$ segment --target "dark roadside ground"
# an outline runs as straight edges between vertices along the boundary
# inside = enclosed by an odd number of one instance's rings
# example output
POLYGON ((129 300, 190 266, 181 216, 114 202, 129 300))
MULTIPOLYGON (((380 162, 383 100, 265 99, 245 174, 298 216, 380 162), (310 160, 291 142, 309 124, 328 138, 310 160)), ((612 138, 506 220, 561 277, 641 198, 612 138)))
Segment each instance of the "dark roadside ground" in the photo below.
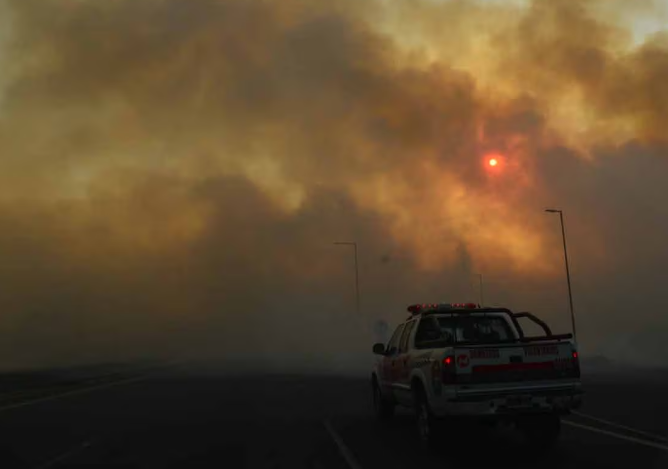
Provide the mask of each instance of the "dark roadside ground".
POLYGON ((453 467, 629 468, 668 468, 668 373, 649 370, 585 374, 586 396, 582 414, 569 417, 558 445, 547 455, 535 455, 516 432, 468 428, 433 452, 424 451, 418 443, 410 413, 400 412, 393 421, 382 425, 373 420, 369 411, 369 386, 366 377, 233 372, 217 364, 187 362, 179 364, 111 364, 73 369, 5 374, 0 382, 0 468, 303 468, 444 468, 453 467))
POLYGON ((105 363, 67 367, 7 371, 0 374, 0 407, 17 402, 21 402, 43 396, 57 394, 84 387, 94 386, 135 376, 142 376, 148 372, 159 369, 165 363, 155 360, 141 362, 125 363, 105 363))

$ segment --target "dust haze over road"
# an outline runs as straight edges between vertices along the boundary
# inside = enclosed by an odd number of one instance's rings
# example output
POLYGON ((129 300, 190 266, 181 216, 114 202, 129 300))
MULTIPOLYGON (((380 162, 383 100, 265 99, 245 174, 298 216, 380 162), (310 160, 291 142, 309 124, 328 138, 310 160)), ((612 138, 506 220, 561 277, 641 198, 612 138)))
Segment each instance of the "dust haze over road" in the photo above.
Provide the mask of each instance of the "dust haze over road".
POLYGON ((345 367, 368 355, 373 319, 402 320, 404 305, 416 301, 466 301, 477 298, 475 273, 485 273, 487 302, 541 314, 559 331, 569 328, 558 220, 543 213, 545 206, 557 206, 565 211, 582 351, 656 364, 668 359, 662 341, 668 331, 663 280, 666 262, 668 141, 664 130, 668 115, 668 35, 638 26, 668 14, 658 2, 550 1, 519 2, 353 1, 116 0, 6 0, 0 3, 0 321, 2 368, 153 356, 195 355, 259 361, 273 367, 345 367), (331 243, 353 240, 359 244, 363 318, 355 318, 352 253, 331 243))

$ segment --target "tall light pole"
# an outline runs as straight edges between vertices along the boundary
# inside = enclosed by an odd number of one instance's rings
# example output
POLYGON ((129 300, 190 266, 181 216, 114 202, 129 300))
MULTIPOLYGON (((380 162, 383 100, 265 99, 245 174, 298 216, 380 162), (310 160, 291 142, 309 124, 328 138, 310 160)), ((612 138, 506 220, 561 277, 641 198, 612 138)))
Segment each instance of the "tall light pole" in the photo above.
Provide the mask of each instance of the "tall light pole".
POLYGON ((359 315, 360 307, 359 281, 358 258, 358 251, 356 242, 334 242, 333 244, 337 245, 352 246, 354 249, 355 274, 355 281, 356 303, 356 314, 359 315))
POLYGON ((479 288, 480 306, 484 308, 484 304, 483 285, 483 275, 480 273, 476 273, 478 274, 473 274, 479 278, 479 288))
POLYGON ((560 217, 562 235, 564 255, 568 289, 569 299, 570 311, 572 326, 573 336, 576 340, 576 328, 573 304, 569 265, 567 251, 566 238, 564 225, 563 212, 562 210, 554 209, 546 209, 545 211, 549 213, 558 213, 560 217))

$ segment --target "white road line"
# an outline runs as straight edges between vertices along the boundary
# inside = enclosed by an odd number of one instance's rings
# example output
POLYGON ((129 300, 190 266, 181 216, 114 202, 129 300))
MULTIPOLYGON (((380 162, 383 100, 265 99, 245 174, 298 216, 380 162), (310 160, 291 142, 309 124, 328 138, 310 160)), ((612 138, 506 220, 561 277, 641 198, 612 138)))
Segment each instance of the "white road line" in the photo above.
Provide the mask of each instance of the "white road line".
POLYGON ((607 430, 605 430, 574 422, 567 420, 563 420, 562 423, 564 424, 602 434, 624 440, 647 446, 666 451, 668 451, 668 446, 658 443, 653 442, 630 436, 625 435, 607 430))
POLYGON ((338 434, 334 429, 328 420, 323 421, 325 427, 337 446, 341 455, 347 463, 351 469, 362 469, 361 465, 357 461, 353 454, 338 434))
POLYGON ((85 393, 110 387, 123 385, 141 381, 151 378, 156 371, 161 371, 178 366, 188 361, 189 360, 178 360, 174 362, 171 362, 167 365, 156 369, 144 375, 132 378, 105 383, 99 385, 87 386, 69 391, 59 393, 4 406, 0 406, 0 412, 28 406, 48 401, 55 400, 62 398, 85 393))
POLYGON ((648 432, 643 431, 621 424, 604 419, 579 412, 575 411, 571 411, 572 414, 581 417, 594 421, 602 423, 610 426, 631 431, 637 434, 642 435, 658 440, 668 443, 668 438, 648 432))
POLYGON ((96 390, 122 385, 145 380, 151 377, 150 375, 144 375, 138 377, 92 386, 77 389, 61 393, 46 396, 0 407, 0 412, 28 406, 40 403, 54 400, 75 395, 82 394, 96 390))
POLYGON ((83 451, 91 446, 91 442, 87 441, 58 456, 39 466, 38 465, 38 469, 49 469, 54 467, 58 464, 83 451))

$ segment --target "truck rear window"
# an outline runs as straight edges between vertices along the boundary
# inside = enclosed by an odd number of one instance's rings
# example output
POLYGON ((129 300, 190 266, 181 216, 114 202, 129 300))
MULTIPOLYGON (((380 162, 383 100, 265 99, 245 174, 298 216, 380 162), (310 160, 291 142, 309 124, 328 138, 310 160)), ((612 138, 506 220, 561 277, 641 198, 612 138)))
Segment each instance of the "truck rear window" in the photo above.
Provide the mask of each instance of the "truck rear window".
POLYGON ((472 316, 438 317, 437 320, 441 335, 442 340, 448 343, 456 343, 478 344, 514 341, 516 339, 512 329, 504 318, 500 316, 472 316))

